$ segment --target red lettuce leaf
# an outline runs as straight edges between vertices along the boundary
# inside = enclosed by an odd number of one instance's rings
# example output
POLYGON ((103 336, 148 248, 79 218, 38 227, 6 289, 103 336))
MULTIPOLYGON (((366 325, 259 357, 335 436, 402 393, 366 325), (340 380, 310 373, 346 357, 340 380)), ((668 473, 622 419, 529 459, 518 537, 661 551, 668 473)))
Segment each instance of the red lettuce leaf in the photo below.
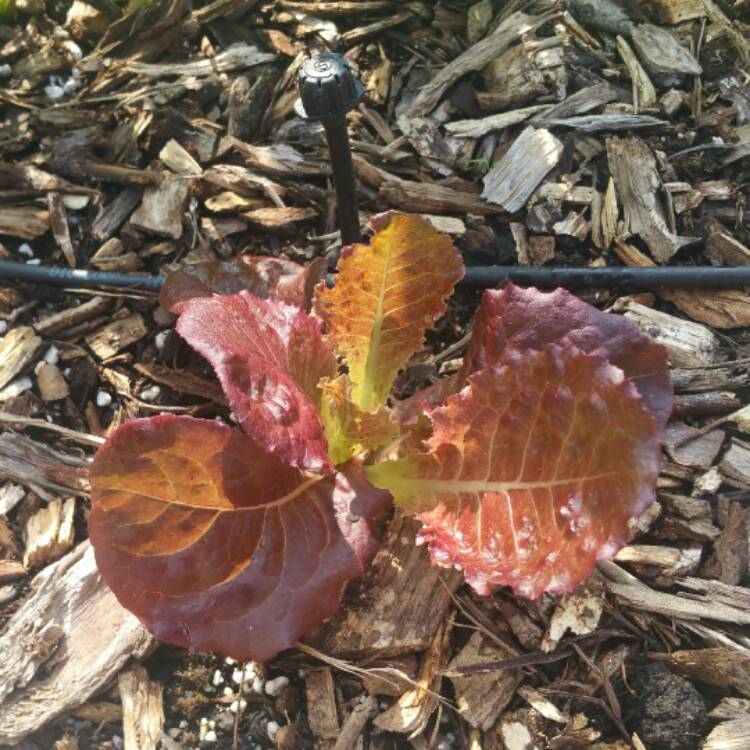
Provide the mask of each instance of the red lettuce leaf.
POLYGON ((243 429, 265 448, 293 466, 316 472, 333 470, 328 454, 323 426, 318 411, 321 395, 318 385, 321 379, 334 377, 337 370, 335 356, 321 332, 320 323, 301 309, 269 300, 262 300, 247 291, 236 295, 198 298, 186 302, 176 328, 187 342, 210 362, 217 374, 230 405, 243 429))
POLYGON ((658 428, 633 384, 600 356, 586 354, 572 346, 547 345, 542 351, 506 349, 501 361, 470 376, 467 387, 430 413, 434 431, 425 451, 366 468, 368 480, 392 493, 396 504, 417 515, 423 525, 419 540, 428 543, 434 563, 463 570, 467 581, 480 594, 488 594, 492 585, 511 585, 519 595, 535 598, 545 591, 560 593, 570 591, 589 575, 597 559, 609 559, 629 540, 628 520, 641 514, 653 501, 659 461, 658 428))
POLYGON ((182 312, 184 303, 197 297, 209 297, 215 293, 227 295, 248 291, 264 299, 271 298, 310 311, 315 285, 324 277, 326 269, 326 259, 318 258, 305 267, 290 260, 269 257, 243 256, 229 261, 208 261, 187 265, 168 276, 160 294, 160 303, 163 308, 176 314, 182 312))
POLYGON ((350 578, 360 575, 377 546, 370 533, 369 521, 389 503, 388 495, 366 483, 357 464, 350 464, 332 476, 312 477, 279 461, 242 432, 208 420, 169 415, 130 421, 118 429, 96 455, 91 471, 92 503, 89 525, 99 571, 124 607, 135 613, 158 639, 195 650, 216 651, 240 660, 265 660, 294 644, 301 634, 336 613, 342 588, 350 578))
POLYGON ((552 342, 561 346, 574 345, 583 352, 600 355, 622 370, 642 396, 644 404, 654 416, 660 431, 664 429, 671 413, 673 390, 668 370, 666 350, 641 333, 635 324, 622 316, 602 312, 561 288, 549 294, 533 288, 524 289, 509 283, 503 290, 490 290, 485 292, 474 322, 472 338, 461 369, 454 375, 419 393, 399 405, 398 412, 404 418, 412 416, 424 402, 433 405, 441 403, 451 394, 463 387, 471 373, 498 362, 509 347, 520 350, 539 349, 552 342))

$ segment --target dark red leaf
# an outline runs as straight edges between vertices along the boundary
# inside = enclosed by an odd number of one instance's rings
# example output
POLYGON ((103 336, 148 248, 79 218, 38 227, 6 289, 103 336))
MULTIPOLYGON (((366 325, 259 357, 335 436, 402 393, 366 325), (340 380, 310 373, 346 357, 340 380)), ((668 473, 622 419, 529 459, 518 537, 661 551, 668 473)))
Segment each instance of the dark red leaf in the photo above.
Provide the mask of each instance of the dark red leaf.
POLYGON ((435 406, 463 386, 471 373, 497 362, 509 346, 519 350, 540 349, 548 344, 573 345, 585 352, 602 356, 621 369, 637 388, 646 406, 655 417, 660 431, 665 427, 671 413, 673 392, 667 364, 667 350, 642 334, 634 323, 620 315, 604 313, 561 288, 549 294, 533 288, 526 289, 509 284, 502 290, 485 292, 474 323, 472 339, 461 369, 453 376, 418 394, 399 408, 402 415, 413 412, 421 400, 435 406))
POLYGON ((231 407, 244 430, 268 450, 293 466, 312 471, 332 471, 322 424, 318 411, 321 395, 318 385, 322 377, 331 378, 336 374, 337 366, 333 352, 321 333, 320 322, 300 309, 270 300, 262 300, 247 291, 236 295, 198 298, 186 301, 176 327, 187 342, 210 362, 216 372, 231 407))
POLYGON ((316 259, 305 267, 288 260, 270 257, 244 256, 230 261, 208 261, 187 265, 168 276, 160 294, 160 306, 179 315, 185 302, 196 297, 208 297, 214 293, 230 295, 244 291, 248 291, 264 299, 272 298, 309 311, 315 286, 325 274, 327 261, 323 258, 316 259))
POLYGON ((269 454, 244 433, 212 421, 169 415, 130 421, 118 429, 96 455, 91 472, 93 503, 89 523, 99 571, 122 604, 137 615, 158 639, 196 650, 217 651, 240 660, 265 660, 293 645, 301 635, 338 611, 341 589, 350 578, 360 575, 376 548, 368 522, 388 504, 390 496, 366 483, 357 464, 349 464, 333 476, 310 477, 269 454))

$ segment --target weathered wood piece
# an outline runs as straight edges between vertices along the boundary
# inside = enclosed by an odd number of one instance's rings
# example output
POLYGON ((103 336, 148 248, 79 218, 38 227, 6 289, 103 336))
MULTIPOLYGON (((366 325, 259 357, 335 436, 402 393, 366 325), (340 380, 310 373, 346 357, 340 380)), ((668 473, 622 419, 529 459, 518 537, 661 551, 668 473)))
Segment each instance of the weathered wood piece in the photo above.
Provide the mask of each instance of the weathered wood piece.
POLYGON ((526 104, 547 93, 548 87, 543 71, 537 66, 533 55, 522 44, 513 47, 489 63, 482 73, 487 88, 487 92, 477 92, 476 98, 481 111, 498 111, 526 104))
POLYGON ((305 686, 307 702, 307 715, 311 731, 319 739, 336 739, 340 731, 336 702, 334 682, 330 667, 309 670, 305 680, 305 686))
POLYGON ((269 231, 287 231, 295 229, 295 223, 307 221, 317 216, 317 210, 312 208, 287 207, 283 208, 275 207, 267 207, 253 210, 242 214, 250 225, 269 231))
POLYGON ((9 431, 0 432, 0 475, 24 485, 36 485, 63 494, 85 495, 89 492, 88 465, 85 460, 60 453, 45 445, 17 433, 9 431))
POLYGON ((42 339, 35 332, 33 328, 26 326, 20 326, 10 330, 0 341, 0 390, 4 387, 30 364, 42 344, 42 339))
POLYGON ((43 363, 36 372, 37 385, 39 389, 42 400, 46 402, 57 401, 66 398, 69 394, 69 388, 66 381, 58 367, 47 363, 43 363))
POLYGON ((466 74, 482 69, 506 50, 511 44, 522 36, 531 33, 557 16, 555 12, 535 17, 518 28, 513 28, 508 31, 492 34, 478 42, 441 69, 427 85, 423 86, 408 109, 408 116, 419 117, 429 114, 438 103, 446 89, 466 74))
POLYGON ((47 200, 49 212, 49 220, 55 242, 62 251, 68 265, 72 268, 76 268, 76 260, 75 249, 72 242, 67 217, 67 212, 63 200, 63 196, 57 192, 49 192, 47 196, 47 200))
POLYGON ((686 21, 704 17, 706 14, 706 9, 702 0, 650 0, 649 4, 656 12, 660 20, 669 24, 677 24, 686 21))
POLYGON ((650 115, 619 113, 606 113, 565 118, 548 118, 547 122, 552 126, 561 127, 567 127, 589 133, 604 131, 619 131, 643 128, 659 128, 670 124, 650 115))
POLYGON ((277 59, 276 55, 258 50, 255 46, 239 43, 225 50, 210 58, 205 58, 185 63, 153 64, 134 61, 126 63, 125 70, 140 76, 159 78, 165 76, 176 76, 192 78, 200 78, 247 68, 264 63, 271 62, 277 59))
POLYGON ((527 120, 530 116, 547 108, 544 104, 533 106, 502 113, 475 120, 461 120, 448 123, 444 126, 446 131, 453 136, 464 138, 479 138, 491 132, 502 130, 527 120))
POLYGON ((73 546, 75 534, 74 522, 75 510, 75 498, 69 498, 65 500, 55 498, 47 506, 42 508, 29 518, 25 527, 25 548, 23 560, 24 567, 34 568, 48 563, 58 559, 73 546))
POLYGON ((119 674, 118 685, 122 706, 122 718, 125 750, 156 750, 160 743, 165 719, 164 713, 162 684, 150 679, 145 669, 139 665, 135 665, 129 670, 119 674))
MULTIPOLYGON (((522 677, 521 671, 509 669, 450 678, 453 684, 459 713, 472 726, 486 731, 492 727, 502 712, 512 699, 522 677)), ((480 632, 475 632, 464 646, 448 665, 449 672, 458 668, 500 661, 508 658, 508 653, 500 648, 480 632)))
POLYGON ((451 603, 451 594, 459 585, 462 576, 456 571, 448 571, 432 566, 426 548, 415 546, 414 539, 418 523, 402 517, 392 521, 384 546, 376 556, 367 573, 357 584, 358 596, 344 606, 337 615, 318 629, 309 640, 319 650, 344 658, 363 658, 423 651, 429 646, 451 603))
POLYGON ((130 222, 136 227, 146 232, 179 240, 183 231, 183 214, 188 195, 188 182, 183 179, 165 179, 159 185, 149 186, 144 190, 142 203, 130 218, 130 222))
POLYGON ((122 608, 98 575, 92 548, 87 541, 37 575, 32 584, 32 593, 10 620, 0 640, 0 744, 15 744, 53 719, 84 703, 115 677, 129 659, 142 657, 151 649, 154 640, 135 617, 122 608))
POLYGON ((51 337, 80 323, 103 314, 110 308, 113 301, 109 298, 96 296, 81 305, 65 308, 55 313, 50 314, 33 323, 34 328, 41 336, 51 337))
POLYGON ((641 236, 658 262, 665 263, 682 247, 695 241, 693 238, 682 238, 672 233, 669 229, 664 212, 657 200, 657 195, 661 182, 656 166, 656 158, 645 143, 636 137, 627 139, 611 138, 607 140, 607 151, 610 171, 617 189, 620 204, 623 209, 625 226, 629 232, 641 236))
POLYGON ((563 147, 561 142, 546 129, 537 129, 530 126, 521 133, 508 151, 496 166, 484 177, 482 197, 490 203, 499 204, 510 213, 520 210, 542 181, 557 164, 562 154, 563 147))
POLYGON ((632 320, 638 325, 642 332, 667 348, 670 360, 674 367, 701 367, 720 361, 720 339, 705 326, 673 316, 630 301, 626 308, 625 316, 632 320))
MULTIPOLYGON (((743 625, 750 625, 750 602, 740 599, 729 602, 713 598, 708 594, 672 594, 652 589, 614 563, 600 560, 599 566, 607 580, 607 587, 610 592, 624 600, 631 608, 655 613, 690 622, 703 620, 727 622, 743 625)), ((676 582, 682 585, 699 579, 680 579, 676 582)), ((700 586, 708 583, 700 581, 700 586)))
POLYGON ((26 240, 32 240, 42 235, 50 229, 50 220, 48 211, 33 205, 26 206, 6 206, 0 207, 0 235, 8 235, 26 240))
POLYGON ((745 266, 750 265, 750 249, 740 242, 716 222, 707 222, 708 234, 705 253, 713 265, 745 266))
POLYGON ((142 188, 132 186, 124 189, 111 201, 103 208, 94 221, 91 228, 91 236, 98 241, 105 241, 113 235, 132 213, 141 200, 142 194, 142 188))
POLYGON ((285 143, 274 144, 267 146, 256 146, 228 136, 224 141, 228 147, 233 148, 243 156, 250 167, 264 174, 279 178, 297 179, 301 176, 324 175, 329 175, 331 171, 330 165, 325 161, 309 158, 293 147, 285 143))
POLYGON ((600 83, 585 87, 538 115, 532 118, 531 124, 544 126, 556 120, 562 120, 587 113, 617 99, 619 95, 618 89, 608 83, 600 83))
POLYGON ((446 186, 403 180, 392 180, 384 182, 380 187, 378 194, 381 199, 394 206, 407 211, 420 212, 439 214, 448 213, 489 215, 494 214, 505 214, 505 208, 485 202, 478 194, 456 190, 446 186))
POLYGON ((85 337, 85 341, 99 359, 105 360, 147 335, 148 330, 141 313, 130 313, 85 337))
POLYGON ((659 74, 672 74, 701 75, 703 71, 701 66, 692 54, 679 43, 674 35, 667 29, 650 24, 642 24, 634 29, 631 36, 634 45, 640 57, 651 72, 659 74))
POLYGON ((4 584, 18 579, 24 576, 27 571, 22 562, 13 560, 2 559, 0 562, 0 584, 4 584))
POLYGON ((203 174, 203 170, 200 165, 180 143, 173 139, 170 139, 161 150, 159 154, 160 160, 173 172, 178 175, 187 176, 198 177, 203 174))
POLYGON ((632 82, 634 111, 637 115, 642 109, 648 109, 654 107, 657 101, 656 89, 628 43, 622 36, 617 36, 617 43, 618 51, 626 66, 632 82))
POLYGON ((750 446, 746 443, 734 437, 731 442, 730 447, 724 455, 719 467, 722 474, 727 477, 750 487, 750 446))

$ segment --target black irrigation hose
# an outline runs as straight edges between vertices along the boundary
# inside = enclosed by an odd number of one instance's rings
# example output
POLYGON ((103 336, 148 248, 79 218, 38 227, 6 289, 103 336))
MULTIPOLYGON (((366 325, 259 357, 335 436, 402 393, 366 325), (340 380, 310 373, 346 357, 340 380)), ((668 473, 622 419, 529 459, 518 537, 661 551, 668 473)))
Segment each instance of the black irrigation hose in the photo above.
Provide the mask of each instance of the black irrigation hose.
MULTIPOLYGON (((354 107, 362 94, 363 86, 352 74, 347 62, 337 54, 325 53, 307 61, 302 65, 298 78, 300 97, 296 106, 298 114, 306 119, 322 122, 326 130, 337 197, 337 212, 344 246, 361 240, 355 181, 346 126, 346 113, 354 107)), ((735 288, 750 285, 750 267, 729 268, 701 267, 634 268, 535 268, 511 266, 467 267, 461 285, 474 288, 493 288, 509 280, 517 283, 542 287, 591 288, 623 287, 645 290, 663 287, 702 288, 735 288)), ((164 283, 164 277, 37 266, 0 260, 0 278, 67 287, 131 289, 158 292, 164 283)))
MULTIPOLYGON (((473 288, 493 288, 509 280, 520 284, 551 288, 595 288, 626 287, 630 289, 648 290, 660 287, 697 288, 735 288, 750 285, 750 267, 727 268, 723 267, 611 268, 535 268, 512 266, 469 266, 460 285, 473 288)), ((115 288, 158 292, 164 283, 165 277, 48 267, 0 260, 0 279, 5 279, 73 288, 115 288)))

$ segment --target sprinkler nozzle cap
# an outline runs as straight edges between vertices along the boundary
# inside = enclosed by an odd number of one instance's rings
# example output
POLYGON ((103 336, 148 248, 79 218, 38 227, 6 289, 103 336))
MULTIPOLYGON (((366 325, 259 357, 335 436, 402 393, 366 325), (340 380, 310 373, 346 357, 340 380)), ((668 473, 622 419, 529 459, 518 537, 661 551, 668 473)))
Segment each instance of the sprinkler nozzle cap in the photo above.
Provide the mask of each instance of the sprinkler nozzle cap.
POLYGON ((311 58, 304 62, 298 73, 298 81, 300 97, 295 104, 296 113, 307 120, 323 120, 343 116, 354 107, 364 91, 364 87, 354 76, 346 60, 338 54, 324 53, 311 58))

